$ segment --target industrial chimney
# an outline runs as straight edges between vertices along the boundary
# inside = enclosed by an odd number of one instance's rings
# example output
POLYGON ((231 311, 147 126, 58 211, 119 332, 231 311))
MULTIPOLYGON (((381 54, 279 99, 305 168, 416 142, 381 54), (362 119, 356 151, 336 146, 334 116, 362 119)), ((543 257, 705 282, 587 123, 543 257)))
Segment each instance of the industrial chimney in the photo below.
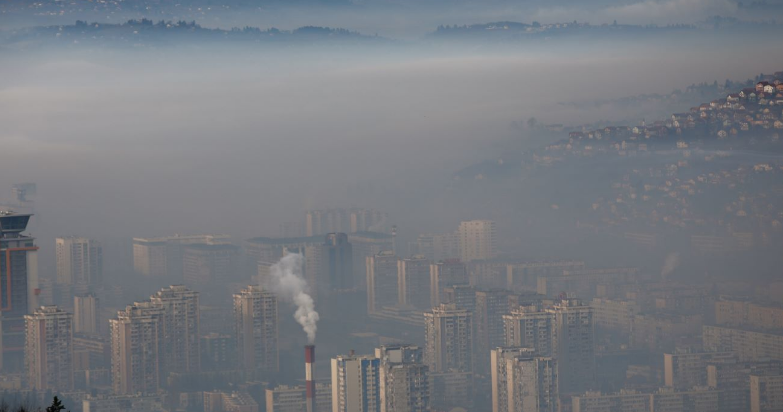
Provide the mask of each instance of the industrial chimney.
POLYGON ((315 352, 315 345, 307 345, 305 348, 306 396, 306 412, 316 412, 316 392, 314 372, 315 352))

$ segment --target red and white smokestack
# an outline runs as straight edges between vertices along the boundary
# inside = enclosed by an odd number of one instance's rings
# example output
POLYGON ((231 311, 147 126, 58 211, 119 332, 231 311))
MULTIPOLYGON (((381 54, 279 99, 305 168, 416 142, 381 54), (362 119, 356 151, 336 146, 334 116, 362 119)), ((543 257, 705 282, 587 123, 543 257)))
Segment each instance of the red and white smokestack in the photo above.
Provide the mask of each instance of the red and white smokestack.
POLYGON ((315 345, 307 345, 305 348, 305 361, 306 383, 306 412, 316 412, 316 392, 314 371, 315 353, 315 345))

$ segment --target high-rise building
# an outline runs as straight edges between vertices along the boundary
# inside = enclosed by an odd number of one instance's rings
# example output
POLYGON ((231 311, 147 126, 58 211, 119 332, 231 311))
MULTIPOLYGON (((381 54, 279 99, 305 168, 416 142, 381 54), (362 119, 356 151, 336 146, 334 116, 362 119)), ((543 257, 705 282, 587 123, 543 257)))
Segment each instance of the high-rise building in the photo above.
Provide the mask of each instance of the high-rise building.
POLYGON ((195 373, 200 371, 200 362, 201 358, 200 343, 199 293, 191 290, 181 285, 174 285, 162 289, 150 298, 151 303, 163 309, 163 351, 161 355, 165 358, 163 372, 165 377, 170 373, 195 373))
POLYGON ((73 389, 73 340, 72 315, 54 306, 43 306, 36 310, 33 314, 25 316, 26 327, 25 362, 28 386, 32 389, 43 391, 49 390, 58 391, 68 391, 73 389))
POLYGON ((765 331, 746 328, 736 328, 708 325, 704 325, 702 336, 704 350, 712 352, 721 352, 732 351, 736 353, 739 360, 744 361, 761 361, 766 359, 783 360, 783 333, 779 331, 765 331))
POLYGON ((98 241, 81 237, 57 237, 56 242, 56 260, 57 284, 72 286, 76 292, 86 292, 102 281, 103 262, 101 245, 98 241))
POLYGON ((652 395, 632 390, 622 390, 618 394, 603 394, 600 392, 589 392, 572 397, 571 411, 575 412, 650 412, 652 405, 652 395))
POLYGON ((783 410, 783 374, 778 374, 772 375, 766 374, 750 375, 750 412, 770 412, 783 410))
POLYGON ((495 222, 488 220, 461 221, 457 232, 459 237, 460 255, 462 261, 467 262, 474 260, 482 260, 491 259, 495 257, 497 253, 496 238, 496 231, 495 222))
POLYGON ((100 333, 98 318, 99 314, 98 297, 93 293, 87 293, 74 296, 74 333, 88 334, 93 335, 100 333))
POLYGON ((532 348, 518 347, 499 347, 492 350, 490 356, 492 407, 492 412, 513 412, 513 409, 509 409, 509 401, 508 397, 509 385, 509 378, 514 378, 508 374, 507 360, 512 360, 518 356, 535 354, 535 352, 532 348))
POLYGON ((763 362, 721 362, 707 365, 707 386, 718 391, 720 404, 722 412, 740 412, 750 410, 750 375, 763 376, 783 375, 783 362, 777 361, 767 361, 763 362))
MULTIPOLYGON (((266 412, 306 412, 305 404, 306 390, 304 386, 293 386, 281 385, 270 389, 266 389, 266 412)), ((316 383, 316 411, 327 412, 332 410, 332 391, 331 384, 327 383, 316 383)))
POLYGON ((430 278, 430 261, 426 259, 423 255, 416 255, 410 258, 404 259, 398 261, 398 285, 399 289, 398 293, 400 306, 408 306, 422 310, 426 310, 432 307, 431 303, 430 278))
POLYGON ((237 344, 234 336, 227 334, 211 333, 201 338, 202 364, 202 368, 206 370, 225 370, 234 369, 237 364, 237 344))
POLYGON ((19 214, 9 211, 0 211, 0 311, 2 315, 0 327, 2 334, 0 341, 2 345, 2 357, 0 361, 0 368, 7 371, 21 371, 24 365, 25 329, 25 322, 24 315, 32 312, 38 305, 38 281, 37 254, 38 248, 34 243, 34 238, 23 234, 32 215, 28 214, 19 214))
POLYGON ((664 385, 680 390, 689 389, 696 386, 707 386, 707 366, 710 364, 715 365, 728 362, 732 363, 736 362, 736 355, 732 352, 686 352, 664 353, 664 385))
POLYGON ((396 306, 399 300, 398 271, 398 259, 392 251, 385 251, 367 258, 367 295, 368 313, 375 313, 388 306, 396 306))
POLYGON ((559 399, 557 368, 557 362, 554 358, 533 356, 529 354, 506 359, 507 390, 508 412, 558 412, 558 397, 559 399))
POLYGON ((258 404, 250 394, 242 391, 229 393, 220 391, 203 392, 204 408, 204 412, 259 412, 260 409, 258 404))
POLYGON ((430 264, 430 289, 431 293, 430 306, 436 306, 442 303, 447 303, 444 296, 445 289, 452 286, 459 285, 466 285, 470 283, 466 265, 457 259, 450 259, 436 263, 430 264))
POLYGON ((490 353, 493 349, 504 345, 504 332, 503 315, 509 314, 509 302, 510 292, 505 290, 476 291, 476 304, 473 318, 474 328, 474 342, 476 353, 476 360, 475 362, 477 371, 486 372, 490 364, 490 353))
POLYGON ((367 275, 366 270, 366 258, 376 255, 383 251, 394 251, 394 240, 392 235, 387 233, 373 232, 358 232, 348 234, 348 240, 352 246, 354 281, 355 287, 362 290, 366 288, 367 275))
POLYGON ((442 304, 425 313, 425 345, 424 360, 432 373, 455 371, 468 372, 473 372, 473 331, 472 314, 465 309, 461 309, 453 304, 442 304))
POLYGON ((198 293, 180 285, 176 285, 161 289, 147 301, 137 302, 118 313, 117 318, 110 320, 111 358, 111 370, 114 393, 120 395, 142 393, 156 393, 166 381, 170 373, 197 373, 200 369, 201 353, 200 355, 198 293))
POLYGON ((259 287, 250 285, 234 296, 234 311, 237 352, 240 366, 252 374, 260 375, 277 372, 279 368, 278 339, 278 316, 277 299, 274 294, 259 287))
POLYGON ((397 345, 395 346, 383 346, 375 350, 375 357, 381 360, 380 371, 380 382, 381 412, 424 412, 429 410, 430 393, 429 392, 428 367, 423 364, 423 352, 418 346, 406 345, 397 345))
POLYGON ((230 244, 228 235, 200 235, 186 236, 177 235, 173 236, 150 238, 133 238, 133 262, 135 272, 143 276, 158 277, 167 277, 175 279, 181 278, 183 274, 183 249, 184 245, 201 244, 230 244))
POLYGON ((436 262, 454 259, 461 259, 460 246, 460 236, 458 230, 450 233, 432 235, 433 261, 436 262))
POLYGON ((184 281, 190 285, 203 286, 209 284, 224 284, 234 279, 240 269, 240 248, 235 245, 226 243, 214 244, 195 243, 182 246, 182 272, 184 281))
POLYGON ((160 388, 162 367, 161 363, 163 350, 162 346, 164 333, 163 326, 163 308, 150 302, 136 302, 124 310, 118 312, 117 319, 110 319, 111 339, 111 370, 113 390, 116 395, 156 394, 160 388))
POLYGON ((531 305, 529 306, 522 306, 512 310, 509 314, 503 316, 505 332, 505 346, 512 347, 524 347, 533 348, 539 356, 552 356, 554 353, 553 343, 554 329, 554 313, 543 310, 537 305, 531 305))
POLYGON ((456 285, 444 288, 443 303, 454 304, 459 308, 464 309, 471 313, 475 313, 476 303, 476 287, 465 284, 463 285, 456 285))
POLYGON ((554 316, 554 342, 553 347, 555 351, 553 355, 557 360, 558 369, 557 374, 559 379, 558 388, 561 393, 582 393, 594 386, 595 372, 595 350, 593 316, 592 308, 575 299, 567 298, 557 303, 550 309, 554 316))
POLYGON ((349 243, 347 234, 343 233, 330 233, 326 235, 323 246, 324 250, 323 255, 323 265, 324 275, 323 282, 328 288, 321 288, 328 292, 339 291, 346 291, 354 288, 353 262, 352 247, 351 243, 349 243))
POLYGON ((332 393, 332 412, 381 412, 380 380, 380 359, 370 355, 356 356, 350 355, 348 356, 339 356, 331 359, 332 393))
POLYGON ((461 408, 469 410, 473 405, 474 382, 472 372, 463 372, 455 370, 444 372, 430 373, 429 377, 431 397, 430 402, 432 410, 439 411, 449 411, 455 408, 461 408))

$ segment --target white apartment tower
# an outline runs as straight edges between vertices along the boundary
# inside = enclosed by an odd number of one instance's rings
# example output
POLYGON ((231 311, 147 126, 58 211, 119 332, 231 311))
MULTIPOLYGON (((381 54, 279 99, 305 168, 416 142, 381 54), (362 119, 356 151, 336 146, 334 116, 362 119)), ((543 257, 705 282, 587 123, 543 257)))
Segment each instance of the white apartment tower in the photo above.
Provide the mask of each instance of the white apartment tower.
POLYGON ((27 374, 27 380, 29 388, 41 391, 69 391, 73 389, 73 340, 72 315, 54 306, 43 306, 36 310, 33 314, 25 315, 25 367, 27 374))
POLYGON ((380 359, 374 356, 368 355, 358 356, 350 355, 348 356, 339 356, 331 359, 332 389, 332 412, 381 412, 381 406, 380 359))

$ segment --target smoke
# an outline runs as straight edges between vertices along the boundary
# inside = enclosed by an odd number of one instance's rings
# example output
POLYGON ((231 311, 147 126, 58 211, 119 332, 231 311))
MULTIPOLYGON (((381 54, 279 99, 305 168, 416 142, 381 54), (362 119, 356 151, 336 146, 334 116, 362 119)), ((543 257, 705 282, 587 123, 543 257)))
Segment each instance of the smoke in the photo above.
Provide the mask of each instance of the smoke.
POLYGON ((661 277, 665 280, 676 268, 679 264, 679 252, 673 252, 669 253, 665 259, 663 267, 661 271, 661 277))
POLYGON ((265 287, 277 294, 278 297, 286 301, 294 304, 297 308, 295 312, 294 317, 302 327, 308 338, 309 343, 313 343, 315 339, 319 314, 315 311, 313 298, 307 293, 308 286, 306 281, 302 276, 303 255, 299 254, 288 254, 279 261, 270 267, 270 275, 265 282, 265 287))

